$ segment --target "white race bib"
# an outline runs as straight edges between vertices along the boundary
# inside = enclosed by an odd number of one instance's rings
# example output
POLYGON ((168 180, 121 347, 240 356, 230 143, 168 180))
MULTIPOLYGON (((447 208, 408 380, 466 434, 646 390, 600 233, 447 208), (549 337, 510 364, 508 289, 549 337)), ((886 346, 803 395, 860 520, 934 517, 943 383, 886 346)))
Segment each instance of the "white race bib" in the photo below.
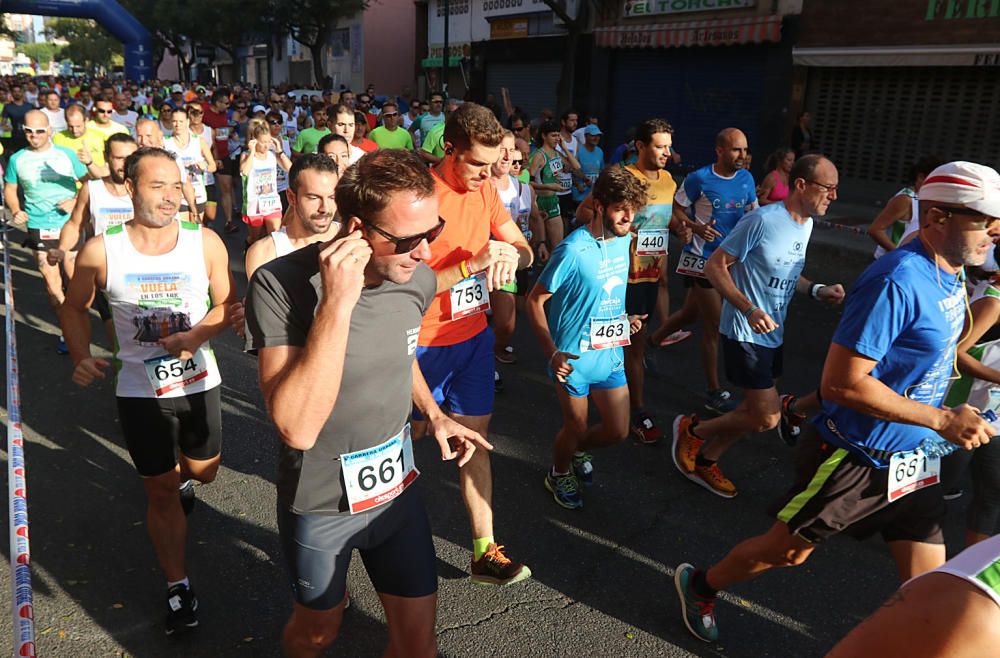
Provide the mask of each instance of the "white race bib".
POLYGON ((921 448, 911 451, 893 454, 889 465, 887 497, 890 503, 920 489, 940 483, 940 474, 941 460, 939 456, 930 457, 925 454, 921 448))
POLYGON ((590 322, 590 341, 592 349, 597 350, 630 345, 630 325, 627 315, 623 314, 617 318, 609 319, 592 318, 590 322))
POLYGON ((148 378, 156 396, 160 397, 179 389, 183 389, 200 380, 207 378, 209 374, 207 367, 203 359, 202 350, 194 352, 193 358, 186 360, 179 359, 169 354, 145 360, 144 364, 148 378))
POLYGON ((639 229, 637 238, 636 253, 639 256, 663 256, 667 254, 668 233, 668 229, 639 229))
POLYGON ((681 252, 676 271, 676 273, 699 278, 706 278, 704 272, 705 263, 707 259, 687 252, 681 252))
POLYGON ((419 474, 414 461, 410 425, 406 424, 400 433, 377 446, 367 449, 341 455, 341 465, 346 494, 349 502, 350 512, 354 514, 378 507, 398 497, 416 478, 419 474))
POLYGON ((451 304, 451 320, 456 320, 483 312, 490 308, 489 292, 485 272, 479 272, 453 285, 449 292, 451 304))
POLYGON ((61 232, 61 228, 51 229, 44 228, 39 230, 39 240, 59 240, 61 232))
POLYGON ((228 140, 230 133, 230 129, 227 127, 222 127, 216 128, 214 130, 215 141, 223 141, 228 140))

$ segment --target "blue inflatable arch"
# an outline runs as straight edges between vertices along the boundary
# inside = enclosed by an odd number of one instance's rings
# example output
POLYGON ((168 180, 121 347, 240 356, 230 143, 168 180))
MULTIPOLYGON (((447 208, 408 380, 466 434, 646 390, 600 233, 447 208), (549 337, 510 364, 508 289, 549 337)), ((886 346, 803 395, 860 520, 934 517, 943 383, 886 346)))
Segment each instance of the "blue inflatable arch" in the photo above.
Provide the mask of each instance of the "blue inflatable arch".
POLYGON ((19 13, 36 15, 93 19, 123 43, 124 49, 125 74, 128 79, 139 81, 153 78, 152 38, 148 30, 135 18, 114 0, 0 0, 0 9, 5 13, 19 13))

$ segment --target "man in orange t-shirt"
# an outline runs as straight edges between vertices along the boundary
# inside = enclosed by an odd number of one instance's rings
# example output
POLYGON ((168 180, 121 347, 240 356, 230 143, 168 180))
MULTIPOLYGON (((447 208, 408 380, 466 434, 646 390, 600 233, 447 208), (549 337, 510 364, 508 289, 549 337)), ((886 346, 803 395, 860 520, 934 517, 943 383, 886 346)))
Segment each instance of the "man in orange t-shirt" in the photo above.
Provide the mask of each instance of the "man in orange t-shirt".
MULTIPOLYGON (((432 257, 425 261, 437 274, 437 293, 423 320, 418 340, 417 360, 435 399, 457 422, 486 436, 494 402, 494 336, 486 321, 485 311, 489 308, 489 292, 513 281, 516 270, 530 266, 533 256, 531 248, 503 205, 494 186, 489 183, 491 165, 499 159, 503 130, 491 111, 477 104, 465 103, 449 117, 443 132, 445 156, 434 170, 440 216, 446 221, 442 234, 430 245, 432 257)), ((530 569, 505 557, 493 536, 492 477, 488 451, 476 451, 468 464, 460 472, 460 485, 473 533, 472 579, 479 583, 504 585, 530 577, 530 569)), ((413 431, 415 438, 423 435, 426 424, 415 409, 413 431)))

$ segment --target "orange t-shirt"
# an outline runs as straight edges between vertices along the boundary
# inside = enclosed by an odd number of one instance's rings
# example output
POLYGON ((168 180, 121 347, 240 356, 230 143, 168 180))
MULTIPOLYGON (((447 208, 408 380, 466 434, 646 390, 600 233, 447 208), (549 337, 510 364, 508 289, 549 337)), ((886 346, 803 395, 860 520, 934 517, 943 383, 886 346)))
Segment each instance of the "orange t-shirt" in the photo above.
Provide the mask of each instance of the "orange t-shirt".
MULTIPOLYGON (((439 216, 445 220, 445 226, 440 236, 430 244, 431 258, 426 262, 436 272, 457 265, 462 259, 470 259, 481 250, 503 225, 512 221, 510 214, 504 206, 494 186, 485 181, 478 192, 457 191, 443 181, 435 170, 434 175, 439 205, 439 216)), ((460 343, 481 333, 487 326, 485 312, 453 321, 449 319, 451 314, 450 291, 446 290, 435 296, 423 320, 418 340, 419 346, 447 346, 460 343)))

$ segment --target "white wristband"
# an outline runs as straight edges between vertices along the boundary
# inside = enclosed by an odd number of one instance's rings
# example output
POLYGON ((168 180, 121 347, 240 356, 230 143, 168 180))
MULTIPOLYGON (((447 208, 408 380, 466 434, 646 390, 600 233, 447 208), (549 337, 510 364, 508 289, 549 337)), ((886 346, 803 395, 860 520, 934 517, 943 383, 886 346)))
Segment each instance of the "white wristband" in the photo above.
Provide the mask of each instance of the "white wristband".
POLYGON ((813 283, 810 288, 809 294, 811 298, 818 300, 818 293, 819 289, 826 287, 826 284, 818 283, 813 283))

